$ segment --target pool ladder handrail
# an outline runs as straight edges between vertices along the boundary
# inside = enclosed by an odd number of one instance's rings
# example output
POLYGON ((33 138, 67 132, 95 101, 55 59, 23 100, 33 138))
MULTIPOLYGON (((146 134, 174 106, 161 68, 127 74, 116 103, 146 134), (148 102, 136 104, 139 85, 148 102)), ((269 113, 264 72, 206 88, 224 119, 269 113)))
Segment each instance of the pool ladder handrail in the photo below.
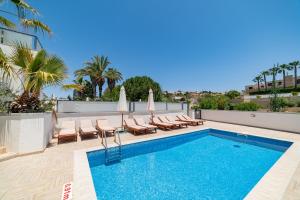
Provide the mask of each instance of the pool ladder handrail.
POLYGON ((114 162, 118 162, 121 161, 122 155, 122 145, 120 135, 120 130, 117 129, 114 133, 114 141, 117 145, 118 146, 108 147, 107 139, 105 130, 102 133, 102 143, 105 149, 105 164, 109 164, 114 162), (104 141, 103 143, 103 139, 104 137, 104 141))

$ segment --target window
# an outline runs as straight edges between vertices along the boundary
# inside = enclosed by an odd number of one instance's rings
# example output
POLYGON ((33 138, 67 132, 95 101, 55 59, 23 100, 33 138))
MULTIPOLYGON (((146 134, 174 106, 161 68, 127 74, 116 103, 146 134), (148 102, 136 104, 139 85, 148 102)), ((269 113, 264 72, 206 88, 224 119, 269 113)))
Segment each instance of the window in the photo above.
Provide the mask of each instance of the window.
POLYGON ((253 88, 254 87, 249 87, 249 90, 252 90, 253 88))
POLYGON ((282 85, 282 82, 280 81, 279 80, 278 85, 282 85))
POLYGON ((297 84, 300 84, 300 79, 297 79, 297 84))
POLYGON ((261 85, 261 88, 264 88, 264 85, 261 85))
POLYGON ((268 83, 268 86, 272 86, 272 83, 268 83))

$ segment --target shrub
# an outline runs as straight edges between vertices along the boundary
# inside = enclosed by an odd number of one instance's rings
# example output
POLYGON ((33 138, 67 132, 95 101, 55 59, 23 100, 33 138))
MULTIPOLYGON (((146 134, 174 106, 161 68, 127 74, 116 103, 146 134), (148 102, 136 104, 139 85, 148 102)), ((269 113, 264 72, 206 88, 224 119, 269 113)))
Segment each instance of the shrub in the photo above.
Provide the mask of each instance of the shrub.
POLYGON ((240 92, 239 92, 235 90, 231 90, 227 92, 226 91, 225 96, 226 96, 231 99, 234 99, 240 96, 240 92))
POLYGON ((296 107, 300 107, 300 101, 298 101, 296 105, 298 106, 296 107))
POLYGON ((234 110, 247 111, 257 111, 261 106, 258 104, 254 102, 244 102, 246 103, 241 103, 237 104, 234 106, 234 110))
POLYGON ((297 105, 295 103, 291 101, 288 101, 285 103, 287 107, 293 107, 297 105))
POLYGON ((229 98, 227 96, 223 95, 219 95, 215 96, 211 95, 205 95, 205 96, 200 98, 199 101, 199 108, 204 109, 213 109, 224 110, 228 110, 230 107, 229 98))
POLYGON ((292 91, 292 96, 298 96, 299 92, 295 91, 292 91))
POLYGON ((275 112, 279 112, 284 108, 286 107, 288 103, 287 100, 278 97, 277 95, 277 94, 273 96, 275 97, 270 98, 270 107, 271 111, 275 112))

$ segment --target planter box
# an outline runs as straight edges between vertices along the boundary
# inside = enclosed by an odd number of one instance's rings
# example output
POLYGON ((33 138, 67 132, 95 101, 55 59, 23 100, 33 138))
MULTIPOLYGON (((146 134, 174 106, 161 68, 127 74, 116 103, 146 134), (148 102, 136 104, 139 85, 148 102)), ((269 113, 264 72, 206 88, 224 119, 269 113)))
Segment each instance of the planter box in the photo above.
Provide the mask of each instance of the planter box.
POLYGON ((23 154, 37 152, 44 150, 48 144, 53 134, 53 130, 52 113, 12 113, 14 114, 4 115, 0 116, 0 145, 5 146, 8 152, 14 152, 19 154, 23 154))

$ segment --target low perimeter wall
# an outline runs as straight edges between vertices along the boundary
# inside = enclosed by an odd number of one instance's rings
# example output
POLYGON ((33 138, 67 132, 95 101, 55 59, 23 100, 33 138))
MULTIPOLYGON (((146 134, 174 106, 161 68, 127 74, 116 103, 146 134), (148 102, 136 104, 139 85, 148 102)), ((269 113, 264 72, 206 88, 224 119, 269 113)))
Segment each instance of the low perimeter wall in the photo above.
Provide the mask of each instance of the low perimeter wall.
POLYGON ((300 114, 294 113, 283 113, 261 112, 235 111, 211 110, 201 110, 201 119, 216 121, 244 125, 258 127, 270 129, 286 131, 291 132, 300 133, 300 114))
POLYGON ((24 154, 34 152, 43 151, 48 144, 52 136, 54 126, 51 113, 15 113, 7 115, 7 114, 0 116, 0 146, 5 146, 7 151, 16 153, 20 154, 24 154))

